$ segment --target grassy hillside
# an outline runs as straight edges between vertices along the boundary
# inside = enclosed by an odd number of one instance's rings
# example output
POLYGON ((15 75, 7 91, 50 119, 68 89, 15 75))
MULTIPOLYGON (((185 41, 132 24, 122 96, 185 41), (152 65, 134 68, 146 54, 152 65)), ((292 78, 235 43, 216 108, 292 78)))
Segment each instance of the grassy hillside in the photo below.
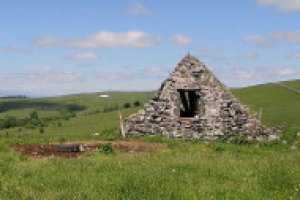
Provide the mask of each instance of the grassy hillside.
POLYGON ((281 82, 280 84, 290 87, 297 90, 300 90, 300 80, 297 80, 293 81, 289 81, 281 82))
POLYGON ((300 128, 300 92, 294 91, 300 88, 300 80, 294 81, 271 84, 260 85, 246 88, 237 89, 233 90, 234 95, 239 98, 242 102, 246 104, 254 111, 259 111, 257 110, 262 107, 263 113, 262 119, 265 124, 276 126, 295 127, 300 128), (283 87, 288 86, 289 88, 283 87))
POLYGON ((104 108, 118 105, 118 106, 122 107, 125 102, 132 103, 137 100, 144 103, 151 98, 152 94, 151 92, 110 92, 106 93, 80 94, 48 98, 32 99, 0 99, 0 119, 7 115, 19 117, 25 117, 34 110, 37 110, 41 115, 45 116, 58 114, 58 111, 71 108, 74 111, 93 111, 97 110, 102 111, 104 108), (98 96, 102 94, 106 94, 110 96, 109 98, 101 98, 98 96))
MULTIPOLYGON (((124 117, 136 111, 145 103, 150 99, 153 93, 149 92, 137 93, 109 92, 111 93, 104 93, 109 95, 109 98, 101 98, 98 96, 102 93, 72 95, 41 99, 24 99, 2 100, 3 107, 5 107, 0 115, 0 119, 4 119, 8 116, 12 116, 20 119, 29 117, 30 113, 36 110, 41 120, 51 120, 42 128, 46 131, 42 136, 54 139, 61 138, 82 138, 89 139, 93 133, 101 133, 104 135, 115 138, 118 131, 119 123, 118 108, 122 110, 124 117), (69 119, 61 119, 65 109, 68 112, 74 112, 76 116, 69 119), (131 103, 132 108, 123 109, 123 105, 126 103, 131 103), (135 101, 140 101, 140 106, 136 107, 132 107, 135 101)), ((39 128, 34 129, 22 128, 17 127, 8 129, 0 130, 0 135, 6 135, 14 137, 17 135, 21 137, 42 137, 39 133, 39 128)))

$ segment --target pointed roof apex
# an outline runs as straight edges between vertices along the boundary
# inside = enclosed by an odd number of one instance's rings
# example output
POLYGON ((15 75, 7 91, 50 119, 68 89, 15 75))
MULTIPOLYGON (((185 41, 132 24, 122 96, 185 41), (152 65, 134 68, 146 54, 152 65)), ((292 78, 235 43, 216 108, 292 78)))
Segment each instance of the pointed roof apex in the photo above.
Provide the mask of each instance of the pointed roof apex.
POLYGON ((181 61, 181 62, 185 62, 198 63, 203 64, 203 62, 195 56, 189 53, 183 57, 181 61))

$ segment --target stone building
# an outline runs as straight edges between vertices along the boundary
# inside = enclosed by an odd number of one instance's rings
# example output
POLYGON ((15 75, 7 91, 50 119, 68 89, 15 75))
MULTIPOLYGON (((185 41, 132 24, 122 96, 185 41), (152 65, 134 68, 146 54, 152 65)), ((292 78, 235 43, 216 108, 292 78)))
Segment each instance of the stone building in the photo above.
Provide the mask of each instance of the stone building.
POLYGON ((248 108, 236 99, 231 93, 212 73, 207 67, 194 56, 188 55, 183 58, 175 69, 163 83, 158 91, 150 102, 144 106, 144 108, 137 113, 125 119, 123 129, 126 135, 133 134, 145 134, 149 135, 162 134, 168 137, 174 137, 189 138, 211 140, 239 135, 243 135, 249 139, 262 139, 266 140, 277 139, 279 135, 279 131, 273 128, 269 128, 261 124, 257 117, 251 115, 248 108))

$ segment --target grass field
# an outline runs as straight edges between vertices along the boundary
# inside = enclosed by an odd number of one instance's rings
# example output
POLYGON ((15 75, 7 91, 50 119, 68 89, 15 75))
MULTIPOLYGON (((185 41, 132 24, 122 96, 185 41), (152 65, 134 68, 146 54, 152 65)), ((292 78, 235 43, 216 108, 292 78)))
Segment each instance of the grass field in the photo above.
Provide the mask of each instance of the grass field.
POLYGON ((85 155, 81 158, 68 160, 53 158, 47 158, 37 159, 19 156, 5 145, 1 147, 1 171, 0 184, 1 188, 0 195, 3 199, 300 199, 300 168, 299 164, 300 152, 282 148, 278 149, 275 147, 241 146, 225 144, 206 144, 202 143, 174 142, 168 142, 170 149, 163 152, 153 153, 122 154, 104 155, 100 153, 85 155))
MULTIPOLYGON (((72 95, 42 99, 0 100, 0 102, 8 102, 11 107, 0 114, 0 118, 11 115, 21 118, 26 117, 35 109, 39 114, 40 118, 51 116, 59 116, 61 111, 71 105, 76 108, 76 116, 66 120, 61 119, 48 122, 44 134, 40 134, 39 129, 15 128, 0 130, 0 199, 169 199, 295 199, 300 199, 300 138, 296 136, 300 128, 300 93, 288 89, 277 84, 267 84, 246 88, 234 89, 233 93, 253 110, 263 109, 263 122, 270 125, 285 126, 286 130, 284 134, 289 136, 287 143, 282 141, 272 144, 257 143, 249 144, 232 144, 224 142, 209 143, 198 141, 169 140, 161 137, 145 138, 133 138, 129 140, 145 140, 151 142, 163 142, 168 148, 160 152, 146 153, 115 153, 107 155, 100 152, 96 153, 88 153, 76 159, 44 158, 38 159, 21 155, 14 150, 10 145, 18 142, 23 143, 46 143, 50 141, 77 140, 120 140, 118 110, 104 111, 117 105, 121 107, 127 102, 132 103, 137 100, 144 104, 154 93, 109 93, 110 98, 99 98, 99 94, 92 94, 72 95), (92 135, 99 132, 99 136, 92 135)), ((121 108, 122 114, 126 116, 138 110, 139 107, 121 108)), ((300 80, 282 83, 290 88, 299 89, 300 80)))

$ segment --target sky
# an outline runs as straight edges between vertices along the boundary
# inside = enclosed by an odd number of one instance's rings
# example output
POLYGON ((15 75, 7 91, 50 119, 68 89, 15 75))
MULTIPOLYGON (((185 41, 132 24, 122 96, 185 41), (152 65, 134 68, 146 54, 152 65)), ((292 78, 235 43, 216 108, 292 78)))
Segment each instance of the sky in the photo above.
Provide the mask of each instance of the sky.
POLYGON ((96 92, 110 90, 139 91, 156 90, 183 57, 189 53, 196 56, 210 68, 220 80, 230 87, 240 87, 270 82, 295 79, 300 79, 300 0, 190 0, 181 1, 167 0, 109 0, 89 0, 85 1, 75 0, 46 1, 32 0, 0 0, 0 95, 15 94, 23 94, 37 96, 48 96, 88 92, 96 92))

